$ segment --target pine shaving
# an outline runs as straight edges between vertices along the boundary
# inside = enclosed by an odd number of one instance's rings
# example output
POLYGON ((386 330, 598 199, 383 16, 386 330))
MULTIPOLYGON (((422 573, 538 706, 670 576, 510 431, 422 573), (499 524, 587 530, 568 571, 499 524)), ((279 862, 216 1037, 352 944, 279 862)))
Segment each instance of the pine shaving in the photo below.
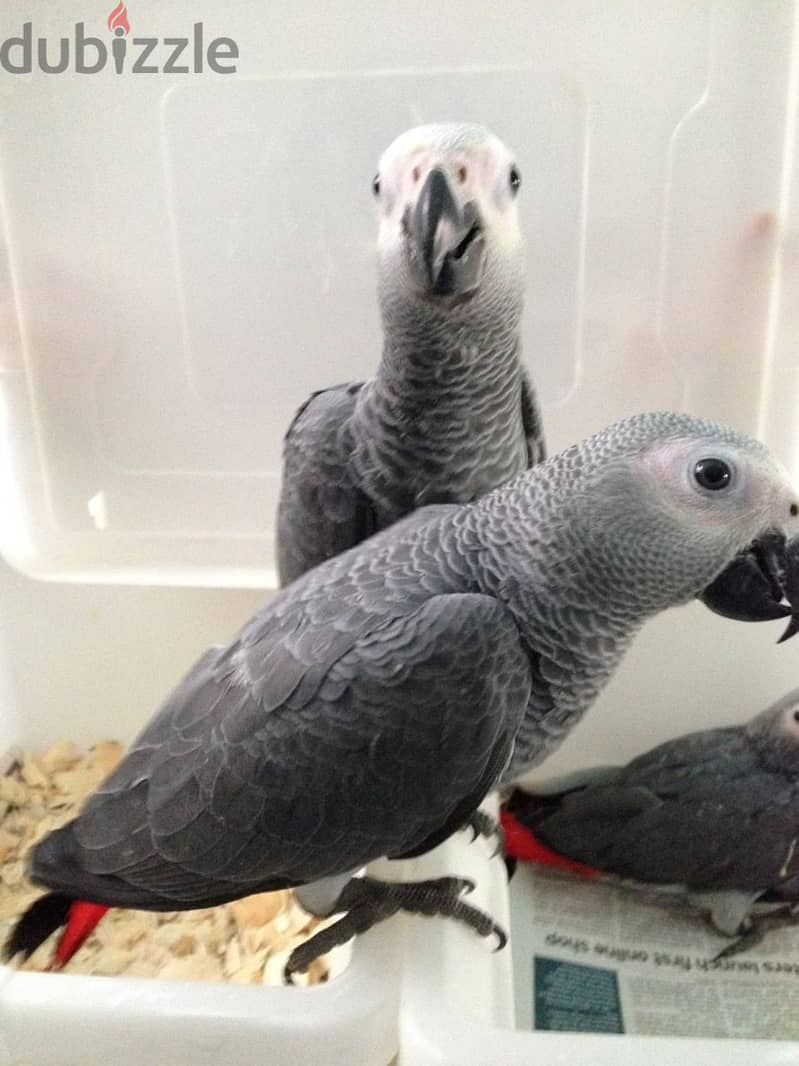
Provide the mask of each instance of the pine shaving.
MULTIPOLYGON (((252 896, 223 906, 190 912, 162 913, 112 909, 61 973, 282 985, 283 967, 292 949, 328 923, 303 912, 290 890, 252 896)), ((76 814, 86 796, 111 773, 125 750, 117 741, 99 741, 83 755, 70 740, 59 740, 47 752, 21 752, 6 775, 0 775, 0 942, 5 940, 20 915, 42 893, 25 878, 25 857, 33 844, 76 814)), ((328 981, 335 952, 314 962, 307 973, 294 975, 296 985, 313 985, 328 981)), ((18 968, 36 971, 48 970, 59 933, 55 934, 18 968)))

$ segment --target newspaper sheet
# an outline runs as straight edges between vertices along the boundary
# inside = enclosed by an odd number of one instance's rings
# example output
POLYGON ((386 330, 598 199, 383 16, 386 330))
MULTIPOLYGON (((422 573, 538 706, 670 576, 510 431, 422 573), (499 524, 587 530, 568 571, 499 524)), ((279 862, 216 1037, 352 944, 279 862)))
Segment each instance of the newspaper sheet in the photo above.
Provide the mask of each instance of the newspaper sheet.
POLYGON ((511 883, 517 1023, 521 1028, 675 1036, 799 1039, 799 925, 770 930, 761 943, 733 957, 713 961, 730 940, 713 932, 702 916, 642 897, 630 889, 592 882, 521 863, 511 883))

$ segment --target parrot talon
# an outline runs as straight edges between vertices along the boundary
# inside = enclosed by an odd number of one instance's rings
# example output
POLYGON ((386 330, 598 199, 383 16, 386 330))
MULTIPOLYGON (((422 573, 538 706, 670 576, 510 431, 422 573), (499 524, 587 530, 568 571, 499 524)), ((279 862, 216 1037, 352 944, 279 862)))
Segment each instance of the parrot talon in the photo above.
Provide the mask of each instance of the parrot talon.
POLYGON ((711 961, 716 962, 726 959, 738 954, 746 951, 760 943, 763 939, 765 932, 759 925, 752 924, 749 928, 744 931, 715 955, 713 957, 711 961))
POLYGON ((507 935, 503 929, 499 926, 496 926, 493 932, 497 940, 497 944, 493 949, 493 953, 497 953, 502 950, 503 950, 507 943, 508 939, 507 935))
POLYGON ((400 911, 418 915, 450 917, 466 925, 482 937, 495 935, 498 942, 496 950, 501 950, 507 942, 507 934, 486 913, 460 899, 461 892, 472 891, 476 884, 469 878, 445 877, 416 882, 384 882, 368 877, 350 879, 336 902, 336 910, 344 913, 338 921, 315 934, 292 952, 284 968, 284 981, 293 984, 293 974, 307 969, 315 959, 400 911))
POLYGON ((748 916, 742 924, 739 935, 713 957, 713 962, 728 958, 748 950, 762 942, 767 932, 773 929, 795 924, 799 916, 797 904, 794 903, 774 913, 758 916, 748 916))
POLYGON ((368 931, 373 925, 395 913, 397 908, 392 911, 375 910, 369 901, 349 908, 340 920, 317 933, 292 951, 284 967, 283 976, 287 984, 294 985, 293 974, 300 972, 305 972, 317 958, 346 943, 357 934, 368 931))
POLYGON ((504 847, 504 836, 500 823, 485 811, 479 809, 474 811, 465 824, 463 828, 470 828, 473 834, 471 844, 480 836, 487 839, 493 839, 494 847, 489 857, 493 858, 502 852, 504 847))

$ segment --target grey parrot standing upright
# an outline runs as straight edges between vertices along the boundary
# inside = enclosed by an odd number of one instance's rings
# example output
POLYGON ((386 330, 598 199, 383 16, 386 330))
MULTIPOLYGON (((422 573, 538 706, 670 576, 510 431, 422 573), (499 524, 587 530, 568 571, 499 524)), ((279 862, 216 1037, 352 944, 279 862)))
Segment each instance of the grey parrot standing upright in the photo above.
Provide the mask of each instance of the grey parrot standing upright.
POLYGON ((790 616, 799 602, 799 535, 799 503, 785 473, 762 445, 729 429, 684 415, 660 413, 629 418, 554 456, 472 504, 425 507, 291 583, 250 620, 227 647, 210 649, 178 685, 105 783, 90 797, 78 817, 37 844, 29 861, 32 880, 52 890, 22 917, 6 949, 28 951, 66 919, 73 901, 156 910, 197 909, 261 891, 293 886, 309 910, 345 915, 292 953, 286 972, 305 968, 319 954, 400 909, 459 917, 485 936, 498 927, 460 897, 466 883, 457 877, 401 885, 350 875, 374 859, 419 856, 463 826, 488 792, 544 759, 588 709, 646 619, 701 594, 714 609, 754 620, 790 616))
POLYGON ((298 411, 285 437, 283 474, 277 521, 277 556, 280 581, 283 586, 317 564, 349 548, 421 506, 432 503, 472 501, 545 457, 544 437, 536 394, 520 362, 525 250, 515 202, 521 179, 511 151, 495 136, 481 126, 452 124, 417 127, 398 137, 382 156, 373 185, 379 213, 378 290, 384 337, 382 357, 375 376, 368 381, 329 388, 313 394, 298 411))
POLYGON ((669 899, 676 898, 708 912, 714 927, 727 936, 743 935, 733 951, 756 941, 765 927, 776 920, 791 920, 799 898, 799 691, 795 689, 744 725, 694 732, 664 743, 623 766, 569 775, 562 792, 556 782, 538 795, 516 790, 502 810, 510 855, 554 866, 567 866, 586 877, 611 877, 669 899))

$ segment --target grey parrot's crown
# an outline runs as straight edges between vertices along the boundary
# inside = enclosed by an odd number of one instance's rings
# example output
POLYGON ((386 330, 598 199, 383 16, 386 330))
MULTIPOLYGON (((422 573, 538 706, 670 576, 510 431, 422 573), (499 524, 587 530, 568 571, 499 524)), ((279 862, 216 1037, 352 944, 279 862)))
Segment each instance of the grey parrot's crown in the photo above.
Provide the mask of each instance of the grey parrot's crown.
POLYGON ((654 443, 674 439, 694 437, 706 437, 714 442, 739 447, 759 456, 771 458, 769 451, 762 443, 751 437, 726 425, 704 418, 685 413, 669 411, 654 411, 631 416, 605 428, 575 447, 579 450, 595 457, 597 461, 604 461, 609 454, 633 453, 654 443))
POLYGON ((447 152, 481 147, 490 141, 496 139, 496 135, 489 128, 477 123, 429 123, 409 129, 398 138, 404 140, 417 139, 421 142, 435 144, 440 151, 447 152))

